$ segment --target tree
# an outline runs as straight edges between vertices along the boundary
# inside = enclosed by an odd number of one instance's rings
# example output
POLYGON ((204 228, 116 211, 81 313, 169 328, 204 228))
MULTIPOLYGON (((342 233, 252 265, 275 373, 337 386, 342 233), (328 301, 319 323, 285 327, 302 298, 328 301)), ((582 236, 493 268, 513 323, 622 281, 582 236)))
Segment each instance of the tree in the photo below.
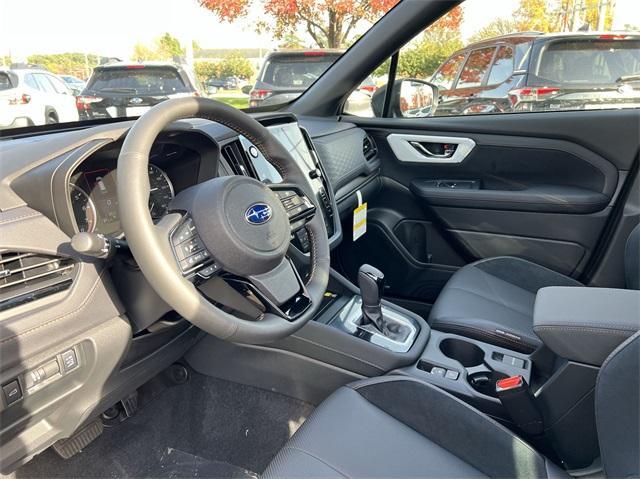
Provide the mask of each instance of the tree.
POLYGON ((39 65, 55 74, 65 74, 77 76, 83 78, 87 78, 93 68, 99 64, 99 59, 98 55, 79 53, 63 53, 59 54, 54 54, 40 55, 42 54, 31 55, 27 57, 27 63, 39 65))
MULTIPOLYGON (((428 79, 441 64, 455 51, 463 47, 463 43, 460 34, 460 27, 463 20, 463 9, 458 6, 426 29, 421 36, 400 51, 397 73, 397 78, 406 77, 428 79)), ((374 71, 374 76, 381 76, 387 74, 389 67, 389 60, 374 71)))
POLYGON ((220 68, 219 67, 220 62, 202 61, 197 61, 194 65, 194 71, 196 76, 198 80, 202 83, 206 82, 210 78, 215 77, 219 77, 220 68))
POLYGON ((185 48, 182 47, 178 39, 167 32, 163 35, 155 40, 153 46, 149 46, 139 43, 135 45, 133 50, 132 59, 136 61, 170 61, 185 55, 185 48))
POLYGON ((512 33, 519 31, 518 25, 516 21, 512 19, 498 18, 488 24, 470 37, 470 42, 477 42, 482 40, 491 38, 512 33))
MULTIPOLYGON (((347 46, 354 29, 360 21, 373 21, 394 6, 399 0, 260 0, 267 16, 271 17, 271 23, 263 21, 258 27, 271 29, 277 39, 283 39, 289 34, 295 34, 298 28, 302 26, 319 48, 339 48, 347 46)), ((241 17, 246 15, 249 7, 254 0, 198 0, 201 5, 214 13, 223 21, 232 22, 241 17)))
POLYGON ((195 73, 199 81, 204 83, 210 78, 236 77, 248 79, 253 76, 254 70, 249 60, 237 52, 231 52, 228 56, 221 60, 217 61, 199 61, 194 64, 195 73))
POLYGON ((605 30, 611 29, 613 17, 613 2, 609 1, 605 4, 601 3, 606 0, 520 0, 520 4, 514 15, 514 20, 517 27, 516 31, 539 31, 543 32, 574 31, 587 23, 590 30, 596 30, 600 22, 600 15, 603 14, 602 24, 605 30), (601 10, 601 6, 606 7, 601 10))
POLYGON ((302 40, 296 35, 292 33, 289 33, 284 36, 279 44, 278 48, 283 49, 304 49, 306 46, 302 40))
POLYGON ((232 52, 230 55, 223 59, 220 63, 220 76, 225 77, 236 77, 248 79, 253 76, 254 71, 250 61, 246 58, 232 52))

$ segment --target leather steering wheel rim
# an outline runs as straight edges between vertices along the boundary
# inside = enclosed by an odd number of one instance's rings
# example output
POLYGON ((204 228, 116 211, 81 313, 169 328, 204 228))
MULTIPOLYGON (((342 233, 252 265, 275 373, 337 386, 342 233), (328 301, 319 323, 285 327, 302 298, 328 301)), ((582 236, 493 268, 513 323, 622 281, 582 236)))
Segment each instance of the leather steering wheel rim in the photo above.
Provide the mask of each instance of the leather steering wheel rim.
POLYGON ((121 224, 130 249, 142 272, 158 295, 183 317, 201 329, 219 338, 235 342, 256 344, 274 341, 292 334, 310 320, 318 309, 327 286, 330 266, 328 237, 320 209, 306 225, 311 245, 311 267, 306 289, 311 305, 295 320, 289 320, 267 311, 256 321, 240 319, 218 308, 203 296, 191 282, 184 278, 176 262, 168 236, 182 218, 179 213, 170 213, 155 225, 148 210, 149 186, 148 173, 149 153, 156 138, 167 126, 177 120, 191 118, 204 118, 224 125, 242 135, 252 142, 281 175, 284 183, 295 185, 316 205, 316 200, 307 177, 286 149, 265 127, 245 113, 222 103, 209 99, 189 97, 168 100, 155 106, 137 120, 126 136, 118 159, 117 182, 121 224))

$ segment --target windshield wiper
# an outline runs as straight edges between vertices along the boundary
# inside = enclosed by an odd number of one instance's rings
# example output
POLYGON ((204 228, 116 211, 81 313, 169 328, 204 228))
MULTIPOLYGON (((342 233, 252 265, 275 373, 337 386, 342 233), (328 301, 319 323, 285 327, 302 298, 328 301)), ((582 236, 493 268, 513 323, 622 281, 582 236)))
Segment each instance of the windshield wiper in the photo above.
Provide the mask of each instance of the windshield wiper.
POLYGON ((620 76, 616 81, 616 83, 622 83, 640 81, 640 72, 629 75, 620 76))

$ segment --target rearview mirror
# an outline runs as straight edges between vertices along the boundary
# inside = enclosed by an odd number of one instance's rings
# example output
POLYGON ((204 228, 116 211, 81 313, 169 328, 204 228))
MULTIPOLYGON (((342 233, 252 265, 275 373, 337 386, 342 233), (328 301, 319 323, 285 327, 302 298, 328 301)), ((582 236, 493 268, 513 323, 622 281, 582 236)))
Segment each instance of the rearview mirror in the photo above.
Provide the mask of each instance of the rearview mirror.
POLYGON ((414 79, 404 79, 400 81, 397 102, 399 116, 406 118, 419 118, 431 116, 435 113, 438 101, 438 87, 426 81, 414 79))
POLYGON ((252 85, 248 84, 246 85, 245 85, 241 88, 241 92, 246 95, 248 95, 252 89, 252 85))

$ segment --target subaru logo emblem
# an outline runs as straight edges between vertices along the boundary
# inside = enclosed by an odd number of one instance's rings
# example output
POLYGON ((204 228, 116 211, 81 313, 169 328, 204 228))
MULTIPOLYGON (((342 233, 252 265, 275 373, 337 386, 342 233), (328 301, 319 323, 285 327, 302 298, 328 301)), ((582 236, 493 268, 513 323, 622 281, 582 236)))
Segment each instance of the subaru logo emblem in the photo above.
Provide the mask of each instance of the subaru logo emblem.
POLYGON ((272 210, 270 206, 264 203, 256 203, 251 206, 246 210, 245 215, 245 220, 249 223, 255 225, 259 225, 263 224, 267 222, 271 219, 272 215, 272 210))
POLYGON ((138 97, 133 97, 135 98, 131 98, 130 101, 131 104, 141 104, 143 101, 144 100, 138 97))

